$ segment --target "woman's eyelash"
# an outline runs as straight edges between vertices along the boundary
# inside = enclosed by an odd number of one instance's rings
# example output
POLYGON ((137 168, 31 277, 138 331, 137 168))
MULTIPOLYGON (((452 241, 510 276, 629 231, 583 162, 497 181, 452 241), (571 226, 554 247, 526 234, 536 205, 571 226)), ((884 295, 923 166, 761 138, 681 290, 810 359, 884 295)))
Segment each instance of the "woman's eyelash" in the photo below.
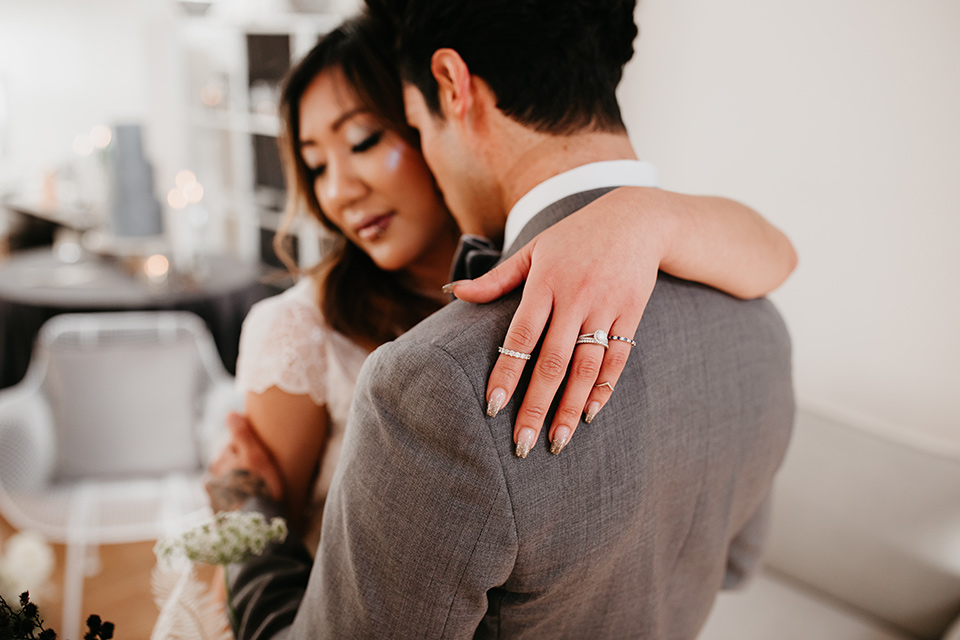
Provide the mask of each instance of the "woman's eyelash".
POLYGON ((356 153, 361 153, 375 146, 382 138, 383 132, 375 132, 353 147, 352 151, 356 153))
MULTIPOLYGON (((372 134, 367 137, 359 143, 351 147, 352 152, 357 153, 361 153, 370 149, 380 142, 384 133, 380 131, 372 134)), ((307 167, 308 174, 311 180, 315 181, 323 175, 325 171, 325 165, 319 165, 316 167, 307 167)))

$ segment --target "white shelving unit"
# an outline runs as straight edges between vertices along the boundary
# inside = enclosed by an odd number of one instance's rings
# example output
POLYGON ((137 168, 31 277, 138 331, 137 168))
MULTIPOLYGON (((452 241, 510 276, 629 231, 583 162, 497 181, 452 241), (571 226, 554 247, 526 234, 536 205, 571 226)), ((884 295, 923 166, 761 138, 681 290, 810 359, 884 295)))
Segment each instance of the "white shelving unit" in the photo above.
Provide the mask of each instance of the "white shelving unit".
MULTIPOLYGON (((319 37, 337 26, 342 18, 339 14, 311 14, 274 11, 260 15, 215 14, 182 18, 177 27, 177 64, 182 80, 177 103, 182 106, 179 119, 186 132, 182 166, 193 171, 204 188, 203 204, 209 215, 208 245, 213 249, 230 252, 252 263, 262 260, 262 246, 279 224, 283 202, 283 183, 276 151, 276 138, 281 128, 276 111, 276 90, 282 75, 311 49, 319 37)), ((317 260, 317 225, 305 224, 298 230, 301 264, 317 260)))

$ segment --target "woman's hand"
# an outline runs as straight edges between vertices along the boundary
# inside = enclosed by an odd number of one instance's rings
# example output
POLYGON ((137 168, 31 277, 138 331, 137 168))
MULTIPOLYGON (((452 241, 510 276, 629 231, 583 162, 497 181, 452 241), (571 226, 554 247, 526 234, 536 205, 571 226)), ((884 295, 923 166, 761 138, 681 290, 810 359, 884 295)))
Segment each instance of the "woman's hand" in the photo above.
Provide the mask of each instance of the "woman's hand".
MULTIPOLYGON (((564 378, 568 381, 547 436, 557 454, 568 444, 582 417, 589 424, 611 397, 631 351, 630 342, 610 339, 608 349, 596 344, 576 344, 578 336, 598 331, 632 340, 661 269, 676 276, 705 283, 743 298, 760 297, 780 285, 794 268, 797 258, 787 238, 748 207, 721 198, 686 196, 650 188, 619 188, 547 229, 489 273, 473 281, 457 283, 453 290, 458 299, 478 303, 493 301, 527 280, 520 304, 503 341, 504 348, 531 354, 550 322, 513 430, 518 456, 523 457, 534 446, 554 398, 564 378)), ((494 415, 512 398, 526 361, 501 354, 487 384, 488 415, 494 415)))

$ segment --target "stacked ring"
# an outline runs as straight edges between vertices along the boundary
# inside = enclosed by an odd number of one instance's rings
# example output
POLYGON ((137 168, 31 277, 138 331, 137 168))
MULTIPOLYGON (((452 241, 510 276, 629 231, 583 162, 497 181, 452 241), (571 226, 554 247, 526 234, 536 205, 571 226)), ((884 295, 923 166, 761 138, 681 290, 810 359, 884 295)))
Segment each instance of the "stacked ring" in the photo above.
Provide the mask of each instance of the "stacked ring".
POLYGON ((637 343, 633 340, 629 338, 621 336, 614 335, 610 335, 609 338, 611 340, 615 340, 625 342, 629 344, 633 347, 637 347, 637 343))
POLYGON ((606 332, 601 329, 599 329, 591 333, 582 334, 577 338, 576 343, 577 345, 582 344, 598 344, 606 349, 609 345, 606 332))
POLYGON ((498 351, 502 354, 511 357, 523 360, 528 360, 531 358, 531 354, 521 352, 508 349, 502 347, 498 347, 498 351))

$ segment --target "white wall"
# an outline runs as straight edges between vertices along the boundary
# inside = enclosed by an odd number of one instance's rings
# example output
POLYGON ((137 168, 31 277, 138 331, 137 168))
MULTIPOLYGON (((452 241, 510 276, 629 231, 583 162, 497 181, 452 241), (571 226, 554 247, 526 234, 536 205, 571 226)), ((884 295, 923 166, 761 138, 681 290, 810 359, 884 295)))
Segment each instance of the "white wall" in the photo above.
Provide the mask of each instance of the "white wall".
POLYGON ((7 90, 6 148, 0 162, 0 184, 35 188, 41 171, 51 170, 64 163, 76 161, 71 146, 76 135, 89 132, 93 125, 138 122, 147 125, 147 145, 155 163, 166 163, 169 145, 163 144, 170 132, 162 129, 162 107, 167 103, 162 91, 167 84, 159 45, 169 38, 173 4, 156 0, 85 0, 81 2, 58 0, 1 0, 0 5, 0 73, 7 90))
POLYGON ((835 415, 882 428, 907 429, 960 452, 960 253, 956 246, 960 231, 960 4, 952 0, 814 0, 771 2, 767 0, 642 0, 636 14, 641 34, 620 92, 628 127, 640 156, 658 165, 665 189, 730 196, 759 210, 791 237, 801 258, 797 272, 774 297, 793 335, 796 384, 801 401, 830 409, 835 415))

